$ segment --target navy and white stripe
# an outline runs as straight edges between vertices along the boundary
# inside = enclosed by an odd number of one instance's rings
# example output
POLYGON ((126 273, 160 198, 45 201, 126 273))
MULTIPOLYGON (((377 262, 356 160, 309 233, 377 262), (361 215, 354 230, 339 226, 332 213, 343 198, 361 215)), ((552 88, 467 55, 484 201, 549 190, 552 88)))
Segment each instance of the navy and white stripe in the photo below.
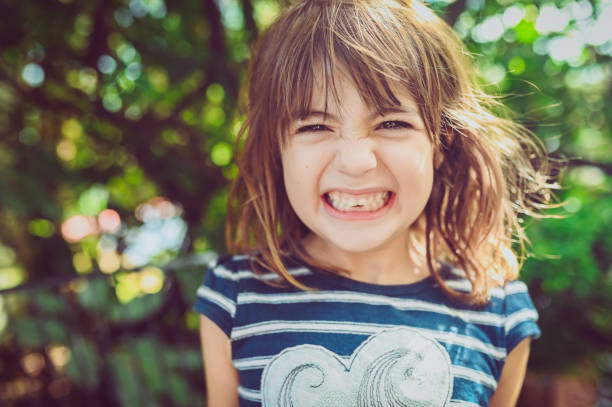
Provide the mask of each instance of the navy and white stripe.
MULTIPOLYGON (((250 402, 261 403, 261 394, 259 390, 251 389, 239 386, 238 391, 239 397, 250 402)), ((447 405, 449 407, 482 407, 480 404, 468 401, 451 399, 447 405)))
MULTIPOLYGON (((240 376, 239 400, 241 406, 258 406, 261 402, 260 382, 263 370, 272 359, 286 348, 307 344, 322 346, 335 354, 348 365, 354 350, 368 337, 400 326, 409 327, 438 342, 449 354, 453 379, 453 391, 448 406, 465 407, 488 405, 488 399, 495 390, 507 355, 520 341, 529 336, 538 337, 537 314, 523 282, 515 281, 492 290, 490 303, 483 308, 475 308, 446 298, 432 277, 413 284, 402 286, 382 286, 356 282, 347 278, 308 268, 291 260, 287 263, 289 273, 306 285, 318 289, 311 291, 301 291, 289 285, 278 285, 281 281, 275 273, 255 273, 250 269, 247 256, 233 256, 211 263, 203 285, 198 288, 194 309, 206 316, 218 325, 232 341, 233 364, 240 376)), ((470 291, 470 282, 456 277, 448 281, 449 287, 462 291, 470 291)))
MULTIPOLYGON (((396 327, 396 325, 390 324, 379 324, 359 323, 340 321, 323 321, 319 320, 303 321, 277 321, 269 321, 237 327, 232 331, 231 337, 232 341, 242 340, 246 338, 264 335, 271 335, 290 332, 307 333, 326 333, 336 335, 348 334, 351 335, 372 335, 396 327)), ((423 333, 427 336, 431 337, 442 343, 449 343, 459 345, 465 348, 489 354, 496 360, 504 360, 506 356, 506 350, 469 336, 449 332, 430 330, 419 328, 419 331, 423 333)))

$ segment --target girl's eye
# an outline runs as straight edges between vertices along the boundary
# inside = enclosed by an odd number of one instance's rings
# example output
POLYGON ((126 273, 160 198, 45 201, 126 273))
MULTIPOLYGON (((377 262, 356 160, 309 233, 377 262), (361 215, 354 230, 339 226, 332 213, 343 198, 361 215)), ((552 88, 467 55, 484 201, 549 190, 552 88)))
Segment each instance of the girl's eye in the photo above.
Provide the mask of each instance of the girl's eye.
POLYGON ((378 127, 380 129, 408 129, 413 127, 412 125, 406 122, 402 121, 386 121, 381 123, 378 127))
POLYGON ((312 132, 319 132, 328 130, 328 127, 324 125, 320 124, 312 124, 314 125, 310 125, 299 127, 296 132, 297 133, 312 132))

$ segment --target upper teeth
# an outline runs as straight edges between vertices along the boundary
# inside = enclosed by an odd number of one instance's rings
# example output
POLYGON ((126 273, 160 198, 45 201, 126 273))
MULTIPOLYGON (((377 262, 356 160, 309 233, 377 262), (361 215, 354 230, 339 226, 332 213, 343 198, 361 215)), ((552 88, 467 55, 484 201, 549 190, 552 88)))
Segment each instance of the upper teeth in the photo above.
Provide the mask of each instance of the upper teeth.
POLYGON ((367 194, 354 195, 336 191, 326 193, 332 206, 337 209, 343 211, 353 210, 358 211, 372 211, 380 209, 384 206, 389 195, 389 192, 379 192, 367 194))

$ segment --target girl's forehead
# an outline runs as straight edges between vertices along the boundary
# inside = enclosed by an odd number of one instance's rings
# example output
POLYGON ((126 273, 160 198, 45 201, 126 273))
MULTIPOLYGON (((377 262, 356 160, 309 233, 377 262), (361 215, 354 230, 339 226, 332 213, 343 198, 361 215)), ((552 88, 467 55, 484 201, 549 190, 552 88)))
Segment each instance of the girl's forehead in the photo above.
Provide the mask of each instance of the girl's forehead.
POLYGON ((328 75, 324 75, 322 69, 314 69, 313 74, 313 86, 310 95, 302 94, 305 99, 301 105, 309 108, 307 109, 326 113, 330 111, 342 111, 347 101, 354 101, 358 97, 372 111, 388 111, 399 110, 419 113, 419 109, 416 101, 412 94, 406 86, 397 81, 389 80, 385 81, 387 94, 382 97, 372 97, 372 86, 380 86, 380 84, 370 84, 366 83, 361 85, 354 80, 350 72, 345 67, 337 67, 328 75))

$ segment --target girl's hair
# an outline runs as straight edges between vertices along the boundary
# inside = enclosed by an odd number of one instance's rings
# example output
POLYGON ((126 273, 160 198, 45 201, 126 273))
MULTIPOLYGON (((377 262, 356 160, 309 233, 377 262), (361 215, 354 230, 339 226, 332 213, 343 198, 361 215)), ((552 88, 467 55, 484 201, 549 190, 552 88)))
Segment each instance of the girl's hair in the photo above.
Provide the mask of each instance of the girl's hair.
POLYGON ((424 212, 423 239, 428 267, 437 282, 450 297, 475 304, 487 302, 491 288, 516 278, 523 258, 525 238, 519 215, 535 216, 550 200, 550 190, 554 187, 548 176, 548 160, 541 146, 527 129, 507 118, 500 103, 480 90, 464 46, 447 24, 421 3, 408 0, 303 0, 289 7, 269 28, 259 41, 252 56, 249 75, 247 118, 238 138, 242 150, 238 156, 238 173, 229 196, 226 235, 228 251, 256 253, 253 265, 257 271, 272 270, 296 287, 306 288, 287 272, 282 260, 283 254, 292 253, 309 265, 330 268, 319 264, 307 254, 301 242, 310 231, 298 218, 290 205, 284 186, 280 152, 290 123, 309 109, 315 81, 322 81, 328 97, 338 100, 335 76, 341 70, 348 73, 366 103, 379 110, 400 104, 392 90, 402 87, 409 91, 416 103, 441 163, 435 170, 433 190, 424 212), (462 293, 452 289, 445 283, 438 261, 448 262, 462 269, 472 285, 471 293, 462 293), (514 242, 519 246, 518 261, 511 248, 514 242))

